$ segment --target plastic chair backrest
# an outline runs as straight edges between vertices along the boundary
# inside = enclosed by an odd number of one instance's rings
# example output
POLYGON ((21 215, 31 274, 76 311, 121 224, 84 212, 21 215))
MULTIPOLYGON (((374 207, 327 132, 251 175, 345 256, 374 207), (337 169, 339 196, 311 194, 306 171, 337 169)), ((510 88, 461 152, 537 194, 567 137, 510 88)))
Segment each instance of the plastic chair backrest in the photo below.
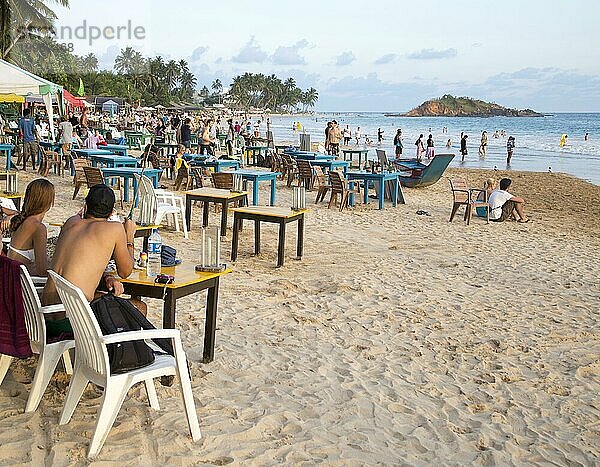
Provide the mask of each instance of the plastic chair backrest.
POLYGON ((88 188, 91 188, 96 185, 100 184, 104 184, 104 179, 100 168, 87 166, 84 166, 83 169, 88 188))
POLYGON ((324 187, 326 186, 326 182, 325 175, 323 172, 322 168, 318 166, 313 167, 315 173, 315 177, 317 181, 318 187, 324 187))
POLYGON ((303 178, 311 178, 313 173, 312 170, 312 166, 311 166, 309 161, 305 160, 298 160, 297 163, 300 177, 303 178))
POLYGON ((329 175, 333 191, 343 192, 345 188, 344 180, 340 172, 335 170, 331 170, 330 172, 329 170, 329 175))
POLYGON ((32 279, 26 267, 22 264, 20 267, 20 273, 25 314, 25 322, 29 337, 32 347, 36 350, 45 345, 46 328, 44 318, 39 312, 41 305, 39 297, 32 279))
POLYGON ((109 375, 109 369, 108 356, 106 348, 101 342, 102 333, 86 298, 80 289, 50 269, 48 273, 55 282, 56 288, 59 296, 65 308, 66 314, 72 326, 77 350, 77 363, 86 366, 100 375, 109 375))
POLYGON ((462 178, 456 178, 449 181, 451 188, 453 196, 454 202, 468 202, 469 199, 468 192, 469 191, 466 180, 462 178))
POLYGON ((221 189, 233 189, 233 172, 212 172, 211 175, 214 187, 221 189))
POLYGON ((145 176, 140 176, 136 174, 135 176, 138 181, 138 190, 140 213, 140 223, 149 225, 153 223, 156 217, 158 204, 156 194, 151 180, 145 176))

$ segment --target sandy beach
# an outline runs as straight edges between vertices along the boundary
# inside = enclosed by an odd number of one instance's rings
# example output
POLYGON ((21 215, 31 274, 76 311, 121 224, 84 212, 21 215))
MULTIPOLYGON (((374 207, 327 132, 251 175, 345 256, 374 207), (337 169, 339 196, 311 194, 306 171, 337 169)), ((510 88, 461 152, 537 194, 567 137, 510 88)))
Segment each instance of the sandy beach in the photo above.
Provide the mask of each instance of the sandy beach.
MULTIPOLYGON (((251 257, 253 232, 249 223, 242 233, 238 260, 221 283, 215 361, 202 365, 205 293, 179 300, 176 318, 191 367, 193 390, 203 438, 195 444, 190 439, 177 384, 170 388, 156 385, 162 411, 156 413, 148 406, 143 388, 137 385, 131 391, 94 465, 237 465, 312 464, 339 465, 517 464, 594 465, 600 456, 600 333, 598 327, 600 295, 600 188, 563 174, 449 169, 438 184, 424 189, 405 189, 407 204, 378 211, 374 201, 341 212, 313 202, 316 192, 309 193, 304 258, 294 261, 295 229, 289 229, 285 267, 276 269, 276 226, 263 226, 261 256, 251 257), (507 175, 513 179, 512 192, 524 197, 532 223, 488 223, 476 217, 468 227, 462 220, 462 210, 452 223, 448 223, 452 202, 448 178, 465 175, 471 186, 481 186, 486 177, 507 175), (416 216, 417 210, 426 210, 431 216, 416 216)), ((0 389, 0 465, 88 465, 86 455, 102 390, 90 384, 69 425, 57 426, 69 379, 59 368, 35 413, 23 414, 35 368, 35 357, 14 363, 0 389)), ((56 204, 46 217, 47 222, 63 221, 81 208, 83 195, 72 201, 71 177, 49 177, 57 187, 56 204)), ((199 257, 199 206, 192 212, 195 225, 188 240, 173 231, 161 230, 163 242, 177 248, 180 259, 196 264, 199 257)), ((162 315, 162 302, 148 299, 150 319, 159 326, 162 315)), ((278 181, 277 205, 291 205, 291 190, 278 181)), ((230 230, 221 248, 228 258, 231 246, 230 230)), ((269 198, 267 186, 260 185, 261 202, 269 198)), ((34 176, 20 172, 22 188, 34 176)), ((211 226, 221 215, 211 209, 211 226)))

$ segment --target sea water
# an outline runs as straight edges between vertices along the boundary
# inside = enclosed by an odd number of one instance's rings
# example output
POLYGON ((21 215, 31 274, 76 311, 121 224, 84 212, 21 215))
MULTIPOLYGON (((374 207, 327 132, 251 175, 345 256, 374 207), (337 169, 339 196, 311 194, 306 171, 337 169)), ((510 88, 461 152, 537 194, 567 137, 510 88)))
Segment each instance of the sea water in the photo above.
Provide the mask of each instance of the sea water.
MULTIPOLYGON (((386 149, 389 157, 394 154, 393 139, 398 128, 402 129, 404 151, 402 157, 416 157, 415 142, 421 133, 425 144, 431 129, 437 153, 452 153, 457 154, 450 166, 455 167, 477 168, 547 172, 565 172, 600 186, 600 113, 560 113, 537 117, 496 117, 484 118, 462 117, 398 117, 386 116, 382 113, 340 113, 328 112, 311 115, 271 116, 271 127, 276 142, 282 141, 299 143, 299 132, 293 129, 293 122, 300 122, 304 131, 311 134, 311 142, 324 142, 324 131, 327 121, 335 119, 343 130, 348 124, 353 136, 357 128, 361 128, 361 147, 367 135, 374 143, 370 146, 369 159, 376 159, 375 149, 386 149), (516 144, 510 166, 506 165, 506 142, 508 136, 515 136, 516 144), (468 135, 468 154, 462 163, 459 152, 461 131, 468 135), (487 157, 477 156, 483 129, 488 133, 487 157), (381 145, 377 144, 377 128, 383 129, 384 140, 381 145), (568 134, 568 143, 564 148, 558 146, 562 134, 568 134), (495 130, 507 132, 505 137, 494 138, 495 130), (448 151, 445 144, 450 138, 453 147, 448 151), (584 140, 585 133, 589 133, 588 140, 584 140), (442 133, 445 126, 447 133, 442 133)), ((353 137, 350 145, 356 144, 353 137)), ((260 129, 265 129, 264 122, 260 129)))

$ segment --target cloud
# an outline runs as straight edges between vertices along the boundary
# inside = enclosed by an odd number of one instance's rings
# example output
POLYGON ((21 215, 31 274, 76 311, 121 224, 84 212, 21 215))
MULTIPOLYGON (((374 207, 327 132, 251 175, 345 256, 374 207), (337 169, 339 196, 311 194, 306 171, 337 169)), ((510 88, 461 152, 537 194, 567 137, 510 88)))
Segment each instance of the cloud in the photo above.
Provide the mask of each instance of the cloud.
POLYGON ((236 63, 242 63, 246 64, 251 63, 261 63, 265 61, 268 57, 267 53, 263 51, 256 41, 253 35, 246 45, 242 48, 238 54, 232 57, 232 61, 236 63))
POLYGON ((419 51, 408 54, 408 59, 421 60, 428 60, 445 59, 455 57, 457 54, 457 50, 454 48, 439 50, 429 48, 427 49, 423 49, 419 51))
POLYGON ((119 55, 120 51, 119 46, 115 45, 110 45, 104 53, 97 55, 98 63, 98 68, 101 70, 112 70, 114 65, 115 58, 119 55))
POLYGON ((397 54, 391 53, 387 54, 380 57, 374 61, 374 64, 379 65, 391 63, 397 60, 398 57, 397 54))
POLYGON ((338 66, 345 66, 349 65, 355 61, 356 61, 356 57, 354 55, 352 51, 347 51, 336 57, 336 60, 335 65, 338 66))
POLYGON ((310 45, 306 39, 302 39, 295 44, 291 46, 279 46, 275 51, 272 57, 273 63, 279 65, 301 65, 306 64, 305 58, 300 55, 301 50, 308 47, 310 45))
POLYGON ((195 49, 192 53, 191 58, 192 61, 196 61, 201 59, 204 54, 208 51, 208 47, 200 46, 195 49))
POLYGON ((482 46, 483 44, 480 42, 474 42, 472 45, 472 47, 477 48, 482 46))

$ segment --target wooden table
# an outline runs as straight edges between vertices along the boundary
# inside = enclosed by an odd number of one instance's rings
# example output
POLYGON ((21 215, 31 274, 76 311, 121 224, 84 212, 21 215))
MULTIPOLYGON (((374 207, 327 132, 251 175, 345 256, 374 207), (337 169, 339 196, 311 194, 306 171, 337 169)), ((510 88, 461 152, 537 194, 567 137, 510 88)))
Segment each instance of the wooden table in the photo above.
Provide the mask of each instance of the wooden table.
POLYGON ((308 210, 293 211, 289 208, 269 206, 248 206, 250 207, 233 208, 234 216, 233 236, 232 243, 231 260, 235 262, 238 252, 239 233, 243 226, 243 220, 254 220, 255 246, 255 253, 257 256, 260 252, 260 222, 274 223, 279 225, 277 268, 283 266, 285 253, 285 241, 286 227, 288 223, 298 221, 297 240, 297 258, 301 259, 303 252, 304 216, 308 210))
POLYGON ((246 146, 244 153, 247 165, 250 165, 249 160, 252 156, 252 165, 256 165, 257 160, 257 156, 264 154, 265 158, 268 153, 268 146, 246 146))
POLYGON ((102 146, 101 147, 121 156, 127 156, 127 149, 128 149, 127 145, 109 144, 102 146))
POLYGON ((0 152, 5 152, 7 157, 6 164, 6 170, 10 172, 11 166, 11 162, 12 152, 14 148, 14 145, 10 144, 0 144, 0 152))
POLYGON ((335 160, 310 160, 309 162, 311 166, 318 166, 324 168, 328 170, 337 170, 341 168, 344 174, 347 174, 349 165, 349 161, 335 160))
MULTIPOLYGON (((346 174, 346 177, 352 186, 354 180, 364 180, 364 203, 367 204, 369 200, 368 192, 369 190, 369 182, 372 181, 379 184, 379 194, 378 198, 380 210, 384 208, 385 190, 385 183, 389 181, 393 183, 392 200, 394 208, 398 203, 405 204, 404 194, 403 194, 401 185, 398 179, 399 172, 391 172, 375 173, 360 171, 351 171, 346 174)), ((353 196, 351 193, 350 198, 350 205, 353 205, 353 196)))
MULTIPOLYGON (((161 174, 163 170, 161 169, 130 167, 117 167, 113 168, 109 167, 105 167, 101 169, 106 184, 108 183, 108 179, 112 177, 118 177, 122 178, 124 182, 124 188, 123 195, 125 203, 129 201, 129 181, 131 178, 134 191, 134 193, 137 193, 137 188, 138 182, 135 175, 141 175, 143 169, 143 175, 147 177, 152 181, 154 188, 158 188, 159 180, 161 174)), ((114 156, 118 158, 123 156, 114 156)), ((137 207, 137 200, 135 200, 137 207)))
POLYGON ((185 213, 187 226, 188 230, 191 230, 191 209, 192 201, 201 201, 203 204, 203 226, 207 226, 209 218, 209 206, 211 202, 221 204, 222 209, 221 220, 221 236, 225 236, 227 227, 227 214, 229 204, 239 202, 247 203, 247 198, 248 192, 232 192, 226 189, 220 189, 206 187, 184 192, 186 200, 186 209, 185 213))
POLYGON ((348 156, 351 163, 353 162, 353 155, 356 154, 358 155, 359 168, 362 164, 362 156, 364 155, 365 159, 365 163, 367 161, 367 157, 369 150, 367 149, 342 149, 343 156, 344 160, 347 160, 347 156, 348 156))
POLYGON ((13 200, 14 203, 17 210, 20 210, 22 199, 24 198, 24 194, 22 193, 11 193, 11 194, 0 191, 0 197, 9 199, 13 200))
POLYGON ((161 273, 175 276, 173 284, 159 284, 154 282, 155 277, 147 277, 145 269, 133 271, 127 279, 119 279, 123 284, 126 293, 135 296, 162 299, 164 303, 163 308, 163 328, 175 328, 176 316, 176 303, 178 299, 208 289, 205 317, 205 325, 203 359, 203 363, 210 363, 214 358, 214 353, 218 297, 220 277, 231 272, 232 268, 216 273, 196 272, 193 264, 185 263, 177 266, 161 268, 161 273))
POLYGON ((260 181, 271 181, 270 204, 272 207, 275 203, 276 193, 276 180, 280 173, 267 171, 258 171, 243 169, 232 172, 242 175, 242 179, 246 182, 251 181, 253 185, 252 196, 252 204, 257 205, 259 200, 258 185, 260 181))
POLYGON ((232 168, 235 170, 240 168, 240 161, 227 159, 222 159, 207 161, 205 156, 200 156, 200 157, 194 159, 191 163, 192 166, 206 167, 213 168, 215 172, 219 172, 223 169, 232 168), (204 160, 200 159, 204 157, 204 160))

